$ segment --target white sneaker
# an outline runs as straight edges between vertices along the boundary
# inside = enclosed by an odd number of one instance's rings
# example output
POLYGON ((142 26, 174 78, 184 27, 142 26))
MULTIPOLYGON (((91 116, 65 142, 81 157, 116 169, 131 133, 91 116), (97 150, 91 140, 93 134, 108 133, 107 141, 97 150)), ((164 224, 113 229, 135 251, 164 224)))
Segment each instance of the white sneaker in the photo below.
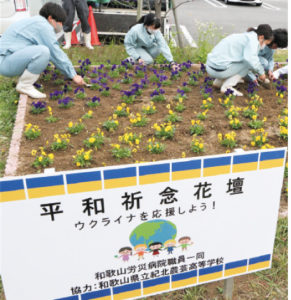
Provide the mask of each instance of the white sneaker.
POLYGON ((234 90, 234 86, 236 86, 242 78, 240 75, 234 75, 234 76, 227 78, 223 83, 220 90, 221 90, 222 93, 225 93, 227 89, 231 89, 232 90, 234 95, 237 96, 243 96, 243 94, 235 89, 234 90))
POLYGON ((94 48, 91 44, 91 32, 89 33, 84 33, 84 37, 85 45, 88 49, 93 50, 94 48))
POLYGON ((39 92, 33 85, 37 80, 39 78, 40 74, 34 74, 32 73, 27 70, 26 69, 20 77, 16 86, 16 91, 22 94, 25 94, 32 98, 40 99, 41 98, 46 98, 46 94, 39 92))
POLYGON ((223 81, 224 80, 218 79, 216 78, 213 83, 213 86, 217 88, 221 88, 223 81))
POLYGON ((71 42, 72 32, 64 32, 64 38, 66 43, 64 47, 62 48, 65 49, 70 49, 71 47, 71 42))

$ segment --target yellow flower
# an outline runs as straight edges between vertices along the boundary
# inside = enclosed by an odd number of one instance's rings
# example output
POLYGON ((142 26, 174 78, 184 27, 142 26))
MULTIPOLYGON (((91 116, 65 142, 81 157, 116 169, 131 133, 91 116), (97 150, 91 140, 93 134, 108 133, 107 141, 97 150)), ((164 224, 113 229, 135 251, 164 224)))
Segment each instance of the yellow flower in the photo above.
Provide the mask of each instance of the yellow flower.
POLYGON ((84 160, 89 160, 90 158, 90 156, 87 152, 84 156, 84 160))
POLYGON ((35 156, 37 152, 37 150, 32 150, 31 153, 32 156, 35 156))
POLYGON ((38 159, 39 162, 42 162, 43 158, 42 156, 39 156, 38 159))
POLYGON ((90 116, 92 116, 93 112, 92 110, 89 110, 87 114, 90 116))
POLYGON ((76 162, 76 166, 78 167, 81 166, 80 162, 76 162))
POLYGON ((139 145, 140 141, 141 140, 137 139, 135 141, 136 145, 139 145))
POLYGON ((218 133, 218 138, 220 142, 222 139, 222 134, 220 133, 218 133))
POLYGON ((89 138, 89 143, 91 144, 95 142, 96 138, 92 137, 89 138))
POLYGON ((72 128, 73 126, 73 122, 69 122, 68 125, 69 128, 72 128))
POLYGON ((186 153, 184 152, 182 152, 181 157, 184 158, 186 157, 186 153))
POLYGON ((251 131, 250 129, 250 134, 255 134, 256 131, 253 129, 251 131))
POLYGON ((51 153, 49 155, 48 153, 48 158, 52 160, 54 159, 54 155, 55 154, 51 153))
POLYGON ((251 146, 255 146, 255 142, 253 140, 251 143, 251 146))

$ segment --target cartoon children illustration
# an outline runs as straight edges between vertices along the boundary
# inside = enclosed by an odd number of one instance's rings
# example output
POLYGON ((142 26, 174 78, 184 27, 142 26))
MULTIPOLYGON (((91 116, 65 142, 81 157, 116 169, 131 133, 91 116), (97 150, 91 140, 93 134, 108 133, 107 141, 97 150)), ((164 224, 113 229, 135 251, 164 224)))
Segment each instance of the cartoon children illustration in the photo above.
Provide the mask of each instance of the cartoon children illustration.
POLYGON ((158 255, 159 255, 160 251, 163 246, 164 245, 160 242, 153 242, 155 243, 151 243, 149 246, 150 252, 152 252, 153 256, 158 255))
POLYGON ((188 236, 184 236, 182 237, 177 241, 179 242, 182 249, 182 251, 187 250, 187 247, 193 244, 193 242, 191 242, 191 238, 188 236))
POLYGON ((173 254, 174 247, 175 249, 176 247, 176 241, 174 240, 167 240, 164 244, 165 251, 166 249, 168 252, 168 254, 173 254))
MULTIPOLYGON (((120 249, 119 252, 120 255, 119 258, 123 258, 121 259, 125 262, 129 261, 129 259, 132 254, 132 248, 130 247, 124 247, 120 249)), ((118 257, 117 255, 116 257, 118 257)))
POLYGON ((134 248, 134 250, 137 252, 133 255, 138 255, 138 260, 143 259, 144 259, 144 254, 148 252, 146 251, 147 247, 146 244, 138 244, 140 245, 136 245, 134 248))

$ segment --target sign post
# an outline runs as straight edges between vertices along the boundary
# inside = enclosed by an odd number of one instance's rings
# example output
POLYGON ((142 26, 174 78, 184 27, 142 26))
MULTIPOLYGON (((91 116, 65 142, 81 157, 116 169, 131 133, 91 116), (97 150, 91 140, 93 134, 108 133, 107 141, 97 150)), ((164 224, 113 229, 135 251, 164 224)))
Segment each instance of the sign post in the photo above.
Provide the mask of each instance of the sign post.
POLYGON ((2 264, 1 273, 7 300, 29 299, 34 300, 101 300, 135 299, 218 280, 226 279, 225 297, 231 297, 233 277, 270 268, 274 243, 286 153, 286 148, 274 149, 172 160, 83 170, 40 174, 0 179, 1 203, 2 264))

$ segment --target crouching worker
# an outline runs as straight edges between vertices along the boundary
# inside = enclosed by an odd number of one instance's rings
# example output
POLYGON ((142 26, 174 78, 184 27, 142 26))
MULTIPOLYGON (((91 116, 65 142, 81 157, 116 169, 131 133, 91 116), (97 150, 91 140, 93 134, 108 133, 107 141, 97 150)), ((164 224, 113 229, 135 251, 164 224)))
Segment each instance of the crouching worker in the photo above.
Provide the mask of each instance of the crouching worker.
POLYGON ((162 34, 159 30, 161 26, 160 19, 156 17, 153 13, 151 13, 144 16, 139 20, 137 24, 132 27, 127 33, 125 37, 124 43, 126 51, 132 60, 137 63, 142 64, 148 65, 153 63, 155 58, 161 53, 169 63, 173 66, 175 65, 170 49, 162 34))
MULTIPOLYGON (((267 46, 260 50, 258 55, 260 62, 262 65, 269 78, 265 78, 265 83, 269 84, 271 80, 275 79, 274 72, 273 74, 274 65, 274 61, 273 57, 276 49, 281 48, 286 48, 288 45, 288 34, 286 29, 275 29, 273 32, 273 41, 267 46)), ((257 85, 257 79, 254 73, 253 72, 249 72, 247 76, 247 79, 256 83, 257 85)))
POLYGON ((257 29, 252 29, 252 31, 238 34, 233 34, 221 40, 208 55, 207 59, 206 68, 207 71, 210 76, 215 78, 214 85, 220 89, 223 94, 227 89, 231 89, 234 93, 234 95, 243 96, 243 94, 234 88, 248 73, 251 70, 259 74, 259 77, 263 82, 266 78, 264 69, 259 60, 258 55, 259 50, 264 48, 266 45, 270 44, 273 38, 273 32, 271 27, 267 24, 259 25, 257 29))
POLYGON ((20 76, 15 89, 20 93, 26 94, 33 98, 44 98, 47 96, 35 89, 33 85, 38 79, 40 75, 45 69, 50 61, 66 76, 74 81, 76 84, 81 85, 85 84, 81 76, 77 74, 71 62, 65 53, 61 50, 57 41, 55 33, 62 30, 62 23, 66 20, 66 15, 62 7, 54 3, 46 3, 40 10, 40 16, 36 16, 18 21, 11 25, 3 35, 0 41, 0 74, 9 77, 20 76))

